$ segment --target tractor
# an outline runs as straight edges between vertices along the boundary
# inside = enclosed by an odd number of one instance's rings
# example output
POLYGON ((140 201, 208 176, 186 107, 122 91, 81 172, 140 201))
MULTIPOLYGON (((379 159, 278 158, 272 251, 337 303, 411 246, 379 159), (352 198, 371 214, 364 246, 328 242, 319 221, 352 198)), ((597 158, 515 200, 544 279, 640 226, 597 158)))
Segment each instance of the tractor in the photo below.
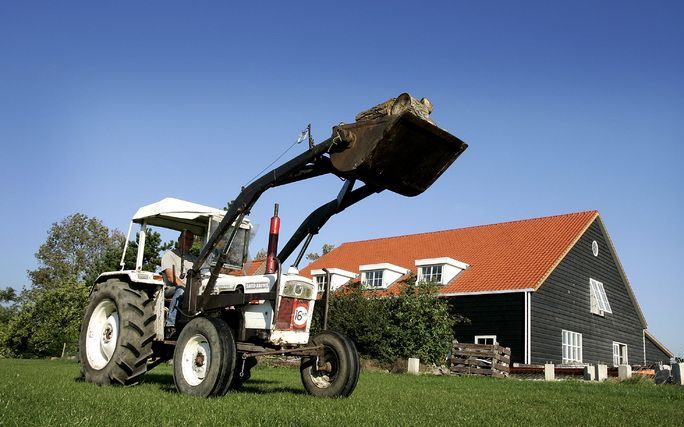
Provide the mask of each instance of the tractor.
POLYGON ((326 397, 349 396, 355 389, 360 373, 360 359, 354 343, 344 335, 327 328, 327 308, 330 295, 330 279, 321 294, 312 280, 299 274, 299 265, 313 237, 332 216, 373 194, 386 190, 410 197, 422 194, 461 154, 468 145, 434 124, 428 116, 432 108, 431 103, 403 94, 358 115, 354 123, 334 126, 330 137, 317 145, 310 139, 307 151, 264 174, 242 189, 225 210, 170 198, 140 208, 132 218, 126 242, 130 239, 133 224, 139 225, 136 265, 132 270, 124 269, 125 246, 120 271, 103 272, 93 284, 79 339, 79 356, 83 378, 92 383, 131 385, 139 382, 144 373, 161 363, 173 360, 173 378, 178 392, 204 397, 221 396, 248 380, 257 356, 274 355, 299 356, 302 383, 307 394, 326 397), (305 219, 278 252, 279 217, 277 204, 271 224, 264 272, 247 274, 244 270, 253 225, 247 216, 261 195, 268 189, 332 173, 343 181, 336 198, 316 209, 305 219), (191 232, 203 243, 193 267, 187 271, 185 293, 179 306, 173 335, 164 327, 170 304, 169 285, 162 274, 142 269, 146 232, 148 226, 191 232), (309 333, 316 303, 323 303, 321 332, 313 336, 309 333), (282 265, 299 246, 298 253, 288 270, 282 265))

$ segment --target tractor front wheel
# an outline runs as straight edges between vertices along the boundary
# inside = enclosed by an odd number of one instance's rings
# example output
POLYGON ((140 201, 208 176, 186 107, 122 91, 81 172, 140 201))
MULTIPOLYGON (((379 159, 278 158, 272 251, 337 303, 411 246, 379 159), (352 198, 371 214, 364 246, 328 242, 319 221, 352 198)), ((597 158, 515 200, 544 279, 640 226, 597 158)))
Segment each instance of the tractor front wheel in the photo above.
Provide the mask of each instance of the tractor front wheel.
POLYGON ((174 366, 173 373, 175 385, 179 392, 202 397, 222 396, 227 392, 232 380, 236 362, 236 348, 231 329, 222 319, 199 317, 192 320, 184 327, 179 336, 174 353, 173 362, 174 366))
POLYGON ((90 299, 82 325, 79 340, 79 353, 82 377, 87 381, 102 385, 109 384, 131 385, 137 383, 142 375, 147 371, 147 361, 152 354, 152 342, 154 338, 154 321, 156 317, 154 311, 154 300, 144 291, 134 288, 129 284, 113 278, 103 283, 96 285, 90 299))
POLYGON ((358 353, 352 341, 343 335, 332 331, 323 331, 311 339, 311 344, 324 346, 322 355, 315 357, 308 357, 302 358, 300 369, 302 382, 307 393, 321 397, 345 397, 351 395, 356 386, 360 373, 360 361, 358 353))

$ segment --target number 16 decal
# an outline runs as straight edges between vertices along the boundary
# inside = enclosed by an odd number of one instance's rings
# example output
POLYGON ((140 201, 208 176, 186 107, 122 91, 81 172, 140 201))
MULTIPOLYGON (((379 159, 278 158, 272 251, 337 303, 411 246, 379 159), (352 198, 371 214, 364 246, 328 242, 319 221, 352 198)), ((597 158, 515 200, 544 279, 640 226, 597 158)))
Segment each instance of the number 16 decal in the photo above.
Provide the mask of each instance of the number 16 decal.
POLYGON ((306 328, 306 326, 308 319, 308 301, 304 304, 300 305, 300 304, 296 305, 293 315, 293 321, 295 329, 302 329, 306 328))

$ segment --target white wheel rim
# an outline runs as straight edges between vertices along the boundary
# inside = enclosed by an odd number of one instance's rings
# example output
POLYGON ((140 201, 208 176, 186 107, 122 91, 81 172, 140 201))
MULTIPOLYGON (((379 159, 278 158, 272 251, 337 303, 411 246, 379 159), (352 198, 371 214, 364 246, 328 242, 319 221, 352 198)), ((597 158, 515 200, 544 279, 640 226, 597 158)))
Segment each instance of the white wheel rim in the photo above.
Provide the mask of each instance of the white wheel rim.
POLYGON ((88 325, 86 341, 86 356, 91 367, 96 370, 100 370, 104 368, 112 358, 117 345, 118 338, 120 327, 119 318, 116 306, 112 300, 108 299, 104 299, 96 306, 91 315, 88 325))
POLYGON ((211 352, 209 344, 206 338, 200 334, 196 334, 189 339, 183 349, 182 358, 182 372, 184 380, 191 386, 197 386, 204 380, 211 362, 211 352))

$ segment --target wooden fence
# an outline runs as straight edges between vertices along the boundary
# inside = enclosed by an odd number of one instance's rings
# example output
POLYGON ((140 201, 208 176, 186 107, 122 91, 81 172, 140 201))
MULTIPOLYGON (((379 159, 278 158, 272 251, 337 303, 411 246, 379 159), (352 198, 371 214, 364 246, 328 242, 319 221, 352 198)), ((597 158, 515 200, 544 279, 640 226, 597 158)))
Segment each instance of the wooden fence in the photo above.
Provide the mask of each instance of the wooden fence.
POLYGON ((505 377, 509 375, 510 371, 510 357, 511 353, 510 348, 501 346, 496 344, 492 345, 480 344, 460 343, 454 340, 451 355, 451 372, 455 374, 473 374, 497 377, 505 377))

